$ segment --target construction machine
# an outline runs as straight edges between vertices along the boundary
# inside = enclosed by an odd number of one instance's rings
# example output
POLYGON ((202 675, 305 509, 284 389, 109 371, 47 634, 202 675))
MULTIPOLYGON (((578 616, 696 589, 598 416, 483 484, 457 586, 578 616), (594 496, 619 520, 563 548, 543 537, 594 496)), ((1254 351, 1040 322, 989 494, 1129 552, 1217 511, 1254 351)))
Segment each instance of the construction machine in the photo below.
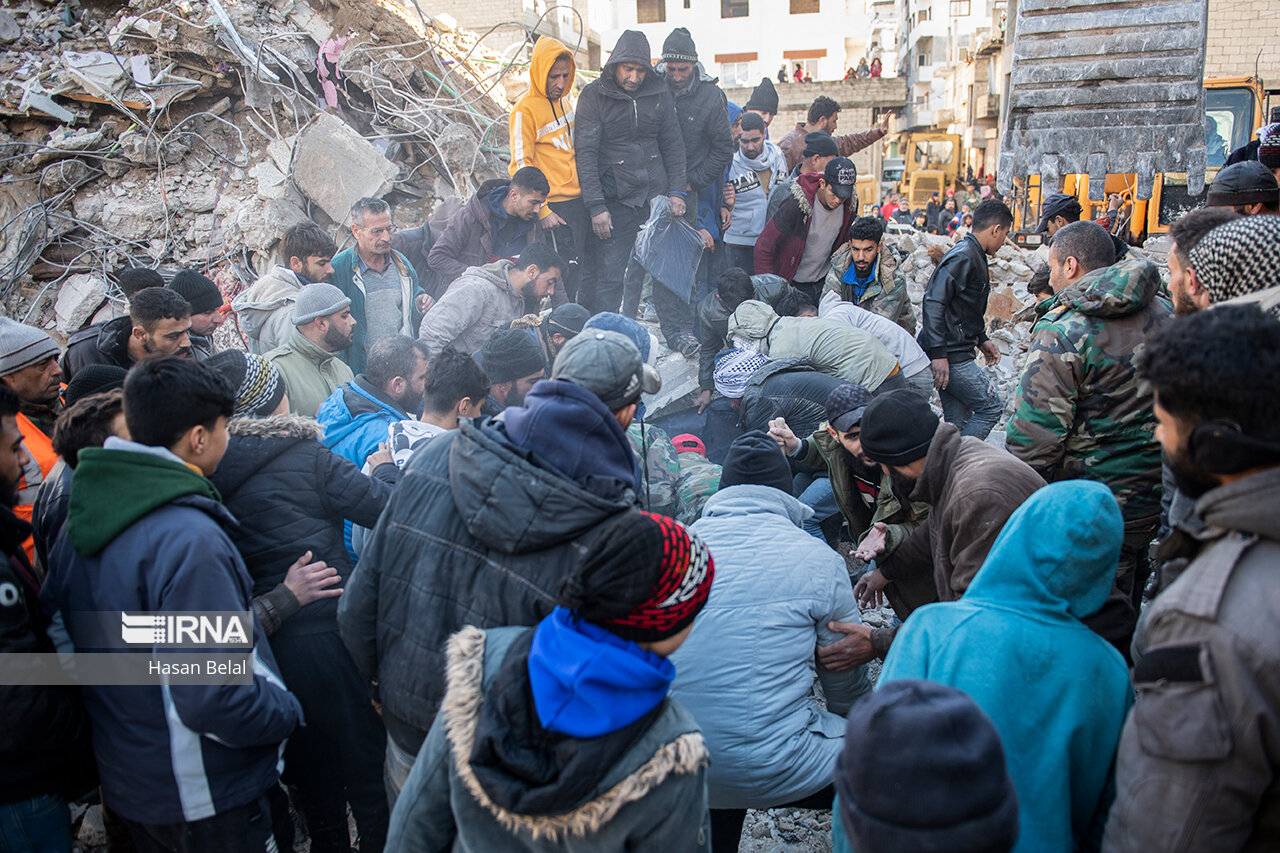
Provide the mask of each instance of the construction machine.
POLYGON ((998 173, 998 191, 1015 198, 1015 228, 1024 243, 1035 243, 1041 193, 1064 192, 1079 196, 1086 219, 1106 216, 1108 195, 1119 194, 1124 202, 1113 230, 1134 242, 1163 231, 1185 210, 1203 203, 1205 184, 1225 162, 1228 151, 1247 142, 1263 120, 1263 88, 1254 78, 1203 79, 1208 0, 1149 0, 1141 5, 1101 3, 1096 0, 1021 0, 1015 22, 1013 56, 998 173))
POLYGON ((897 189, 908 201, 908 206, 913 210, 924 207, 935 192, 942 199, 948 190, 956 190, 959 184, 962 136, 955 134, 929 132, 908 132, 902 134, 899 140, 899 150, 902 154, 903 170, 897 189))

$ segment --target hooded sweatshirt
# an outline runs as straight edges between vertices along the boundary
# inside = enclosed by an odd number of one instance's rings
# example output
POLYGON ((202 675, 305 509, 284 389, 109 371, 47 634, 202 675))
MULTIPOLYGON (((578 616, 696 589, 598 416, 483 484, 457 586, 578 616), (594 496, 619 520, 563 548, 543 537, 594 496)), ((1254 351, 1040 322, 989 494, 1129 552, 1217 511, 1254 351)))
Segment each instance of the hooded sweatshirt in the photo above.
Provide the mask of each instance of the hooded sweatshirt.
POLYGON ((927 605, 913 612, 895 639, 878 683, 919 677, 955 687, 969 694, 992 720, 1001 736, 1019 801, 1020 839, 1014 851, 1069 851, 1097 848, 1110 802, 1113 758, 1132 695, 1125 663, 1118 652, 1079 621, 1100 609, 1111 588, 1124 531, 1119 508, 1107 487, 1083 480, 1048 485, 1031 496, 1010 518, 961 601, 927 605))
POLYGON ((261 355, 287 343, 295 327, 291 319, 297 294, 304 284, 292 270, 275 264, 271 269, 232 301, 232 308, 236 313, 247 340, 250 353, 261 355))
POLYGON ((1113 490, 1127 520, 1149 518, 1159 514, 1161 495, 1161 446, 1156 439, 1152 389, 1138 379, 1135 362, 1138 351, 1174 318, 1171 305, 1158 294, 1162 284, 1156 266, 1145 259, 1133 258, 1090 272, 1058 292, 1045 316, 1036 323, 1014 411, 1006 427, 1007 448, 1049 481, 1082 478, 1103 482, 1113 490))
POLYGON ((572 54, 560 41, 544 36, 534 44, 529 72, 529 90, 517 102, 510 116, 510 138, 511 160, 508 171, 513 176, 517 170, 526 166, 535 166, 543 172, 550 185, 549 202, 566 201, 580 196, 573 141, 574 101, 571 95, 576 69, 572 54), (545 88, 547 77, 553 65, 561 55, 569 59, 570 75, 563 96, 556 100, 548 99, 545 88))

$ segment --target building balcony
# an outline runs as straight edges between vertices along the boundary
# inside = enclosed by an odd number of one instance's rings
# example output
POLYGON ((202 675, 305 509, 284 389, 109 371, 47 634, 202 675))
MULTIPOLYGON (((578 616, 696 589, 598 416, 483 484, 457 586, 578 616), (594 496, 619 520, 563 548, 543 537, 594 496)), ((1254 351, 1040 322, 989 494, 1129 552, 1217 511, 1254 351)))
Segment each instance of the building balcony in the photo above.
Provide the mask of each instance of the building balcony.
POLYGON ((975 120, 1000 120, 1000 95, 996 92, 975 96, 974 115, 975 120))

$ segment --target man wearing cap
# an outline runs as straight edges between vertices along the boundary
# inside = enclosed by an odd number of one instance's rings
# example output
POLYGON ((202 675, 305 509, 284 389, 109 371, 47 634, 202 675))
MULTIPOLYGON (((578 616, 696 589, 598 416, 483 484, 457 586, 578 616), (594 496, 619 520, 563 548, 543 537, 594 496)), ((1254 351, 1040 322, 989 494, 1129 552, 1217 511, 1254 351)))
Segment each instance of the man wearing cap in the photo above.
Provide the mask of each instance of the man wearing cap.
POLYGON ((756 242, 754 253, 755 269, 758 273, 771 273, 789 280, 817 304, 830 264, 831 255, 844 239, 853 215, 857 173, 853 163, 845 157, 837 157, 828 162, 822 174, 806 174, 798 177, 791 189, 791 193, 768 222, 756 242))
POLYGON ((683 648, 673 656, 677 674, 671 692, 698 720, 713 758, 707 774, 713 851, 736 851, 746 810, 786 806, 815 809, 829 808, 833 792, 830 785, 846 712, 872 688, 865 665, 872 656, 868 627, 861 625, 844 559, 823 543, 805 534, 799 527, 810 511, 791 494, 792 470, 775 442, 762 432, 748 432, 734 441, 726 457, 719 491, 711 497, 691 529, 716 556, 717 577, 710 599, 683 648), (860 628, 863 636, 862 662, 836 670, 817 669, 825 706, 813 694, 815 649, 847 639, 828 625, 834 622, 860 628))
POLYGON ((477 360, 491 382, 490 392, 481 409, 482 415, 496 416, 509 406, 521 406, 528 392, 545 376, 546 358, 539 344, 521 329, 503 329, 494 332, 480 349, 477 360))
POLYGON ((552 364, 556 355, 565 344, 579 333, 590 316, 590 312, 578 303, 569 302, 550 310, 537 314, 528 314, 511 322, 510 328, 522 329, 542 347, 545 360, 545 378, 549 378, 552 364))
POLYGON ((743 109, 746 112, 753 112, 761 116, 765 124, 767 138, 767 130, 778 111, 779 101, 777 91, 773 83, 769 78, 765 77, 754 89, 743 109))
MULTIPOLYGON (((786 177, 785 159, 776 145, 765 138, 766 129, 763 120, 753 112, 739 118, 740 133, 736 150, 726 172, 726 179, 734 188, 734 201, 731 217, 722 212, 722 219, 729 218, 729 226, 724 235, 728 266, 742 268, 750 275, 754 270, 754 246, 767 220, 766 210, 771 190, 786 177)), ((727 205, 721 211, 729 211, 727 205)))
POLYGON ((839 155, 837 146, 829 134, 821 132, 812 132, 804 136, 803 159, 787 173, 786 178, 776 184, 770 191, 766 211, 767 218, 772 218, 785 199, 789 197, 795 181, 801 174, 823 174, 827 163, 839 155))
POLYGON ((719 489, 722 467, 707 460, 705 444, 698 436, 686 433, 673 437, 671 441, 677 455, 680 473, 677 489, 681 510, 678 520, 689 525, 698 519, 707 500, 719 489))
POLYGON ((1251 216, 1264 214, 1273 215, 1280 214, 1280 184, 1271 169, 1254 160, 1249 160, 1227 166, 1220 170, 1208 190, 1206 205, 1210 207, 1229 207, 1242 216, 1251 216))
POLYGON ((803 150, 806 146, 806 134, 820 132, 832 137, 837 147, 839 155, 846 158, 884 137, 888 126, 888 114, 884 118, 882 124, 863 132, 836 136, 840 107, 836 101, 826 96, 818 96, 809 107, 806 123, 797 123, 794 129, 781 139, 778 144, 786 157, 788 170, 794 168, 804 157, 803 150))
POLYGON ((1190 253, 1206 235, 1218 227, 1237 218, 1235 211, 1227 207, 1206 207, 1193 209, 1184 214, 1170 226, 1169 235, 1172 242, 1168 256, 1169 281, 1168 286, 1175 314, 1179 316, 1186 316, 1209 307, 1209 297, 1191 260, 1190 253))
POLYGON ((432 357, 447 345, 468 353, 476 352, 494 331, 507 328, 519 317, 539 311, 543 299, 552 295, 560 284, 566 262, 549 245, 539 242, 526 247, 515 261, 505 258, 480 266, 469 267, 448 289, 437 304, 424 316, 417 333, 432 357))
MULTIPOLYGON (((576 111, 574 141, 579 183, 596 238, 601 241, 598 251, 597 292, 587 306, 594 311, 616 311, 623 298, 623 278, 639 227, 648 219, 650 199, 668 195, 673 216, 684 216, 689 184, 686 169, 686 152, 673 97, 667 84, 651 69, 649 43, 643 32, 628 30, 622 33, 599 77, 582 90, 576 111)), ((655 287, 655 296, 660 312, 666 298, 677 298, 664 287, 655 287)))
MULTIPOLYGON (((673 96, 676 113, 685 145, 686 161, 686 179, 690 199, 705 186, 720 183, 724 171, 734 156, 733 140, 730 134, 726 97, 714 77, 707 76, 701 67, 694 42, 687 28, 677 26, 663 43, 662 61, 655 72, 664 78, 673 96)), ((687 219, 693 205, 687 206, 687 219)))
MULTIPOLYGON (((1082 209, 1077 197, 1062 193, 1054 193, 1045 198, 1041 207, 1041 214, 1036 233, 1046 234, 1047 241, 1051 242, 1057 231, 1069 224, 1080 221, 1082 209)), ((1129 245, 1118 236, 1110 234, 1114 250, 1114 262, 1118 262, 1129 254, 1129 245)), ((1113 194, 1107 224, 1120 204, 1120 197, 1113 194)))
POLYGON ((335 285, 314 282, 298 291, 291 318, 295 328, 287 343, 267 353, 264 357, 277 367, 284 379, 291 412, 314 418, 321 404, 342 384, 355 378, 351 369, 338 355, 352 346, 356 321, 350 309, 351 301, 335 285))
POLYGON ((193 270, 183 269, 178 272, 167 286, 186 299, 191 306, 191 328, 189 334, 191 341, 191 356, 198 361, 203 361, 213 354, 212 334, 221 326, 225 319, 223 312, 224 299, 218 286, 209 278, 193 270))
POLYGON ((339 621, 345 643, 362 675, 376 685, 388 734, 387 776, 390 792, 400 791, 444 696, 445 648, 449 635, 466 625, 489 627, 533 624, 550 613, 562 580, 574 570, 586 541, 605 521, 634 509, 640 485, 635 460, 625 434, 643 392, 657 392, 661 380, 625 335, 594 329, 571 340, 557 357, 552 379, 539 382, 519 406, 508 408, 499 417, 459 422, 459 429, 434 438, 413 455, 339 602, 339 621))
POLYGON ((953 601, 960 598, 973 580, 1006 521, 1029 496, 1046 483, 1029 465, 1007 452, 970 436, 963 436, 953 424, 938 421, 927 403, 912 391, 897 391, 872 400, 862 414, 860 437, 862 454, 887 468, 894 491, 909 500, 929 506, 927 521, 909 534, 890 555, 887 537, 866 537, 859 554, 876 561, 877 568, 865 576, 858 589, 865 596, 873 595, 891 581, 910 583, 932 578, 936 600, 953 601))
POLYGON ((170 355, 190 357, 191 308, 189 303, 175 291, 162 287, 152 287, 138 291, 130 301, 129 315, 90 326, 75 333, 69 339, 61 364, 64 379, 71 380, 82 367, 91 364, 109 364, 128 369, 141 360, 170 355))
MULTIPOLYGON (((57 345, 50 336, 41 330, 6 318, 0 318, 0 382, 17 396, 19 405, 16 422, 26 449, 14 512, 23 521, 30 522, 34 505, 41 486, 59 459, 51 441, 56 419, 62 408, 60 398, 62 371, 58 363, 60 352, 57 345)), ((29 535, 23 543, 30 560, 35 563, 34 541, 29 535)))

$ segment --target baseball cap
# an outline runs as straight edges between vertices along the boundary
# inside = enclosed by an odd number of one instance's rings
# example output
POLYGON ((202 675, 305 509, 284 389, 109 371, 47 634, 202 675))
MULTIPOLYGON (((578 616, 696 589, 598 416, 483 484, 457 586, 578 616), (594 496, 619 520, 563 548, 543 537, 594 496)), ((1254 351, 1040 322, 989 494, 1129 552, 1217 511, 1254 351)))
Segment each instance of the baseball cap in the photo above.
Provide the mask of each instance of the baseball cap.
POLYGON ((845 200, 851 198, 854 192, 857 176, 856 167, 850 159, 845 157, 836 157, 827 163, 824 172, 824 180, 840 199, 845 200))
POLYGON ((681 452, 690 451, 705 455, 706 451, 705 445, 702 440, 693 434, 687 433, 675 436, 671 441, 677 453, 681 452))
POLYGON ((566 344, 555 359, 551 379, 572 382, 593 392, 612 412, 638 400, 642 393, 656 393, 661 387, 661 379, 656 370, 642 361, 639 350, 634 343, 621 333, 597 329, 584 331, 566 344))
POLYGON ((825 405, 828 423, 839 432, 847 432, 860 422, 866 408, 872 400, 872 394, 862 386, 851 383, 845 383, 833 389, 828 396, 825 405))
POLYGON ((827 156, 834 157, 838 155, 838 148, 833 138, 827 133, 820 131, 805 133, 804 142, 803 157, 818 156, 827 156))
POLYGON ((1082 212, 1082 208, 1078 200, 1073 196, 1063 193, 1054 193, 1044 199, 1041 206, 1041 217, 1035 233, 1044 233, 1047 229, 1048 222, 1055 217, 1061 215, 1069 219, 1073 217, 1078 220, 1082 212))

